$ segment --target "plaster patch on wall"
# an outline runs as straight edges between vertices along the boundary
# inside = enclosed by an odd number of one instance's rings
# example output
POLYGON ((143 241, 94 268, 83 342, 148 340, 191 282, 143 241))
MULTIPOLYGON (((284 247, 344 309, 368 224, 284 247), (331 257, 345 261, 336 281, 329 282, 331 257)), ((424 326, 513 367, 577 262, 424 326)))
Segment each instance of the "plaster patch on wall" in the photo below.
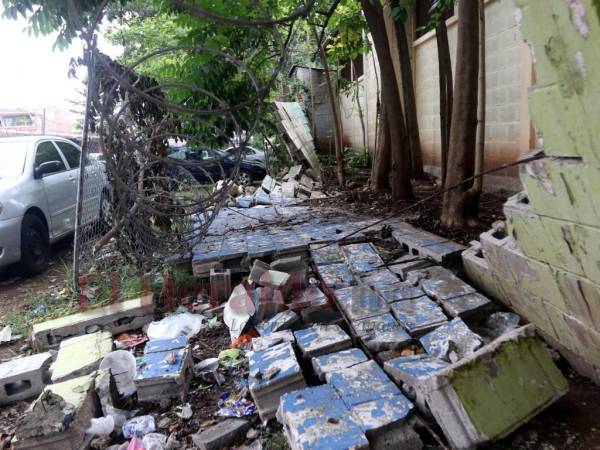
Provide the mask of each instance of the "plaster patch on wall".
POLYGON ((576 63, 578 72, 579 72, 582 78, 582 79, 586 80, 587 78, 587 71, 585 63, 584 54, 580 51, 578 51, 575 56, 576 63))
POLYGON ((586 10, 581 0, 565 0, 570 10, 570 14, 571 20, 576 30, 582 37, 587 38, 589 34, 589 25, 587 19, 586 10))

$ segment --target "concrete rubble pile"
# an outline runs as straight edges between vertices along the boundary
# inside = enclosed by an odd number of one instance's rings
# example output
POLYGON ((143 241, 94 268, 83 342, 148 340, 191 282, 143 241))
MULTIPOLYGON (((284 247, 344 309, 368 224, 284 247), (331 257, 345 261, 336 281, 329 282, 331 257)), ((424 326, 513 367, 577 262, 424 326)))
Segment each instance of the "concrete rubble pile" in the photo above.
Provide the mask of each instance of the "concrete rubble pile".
MULTIPOLYGON (((452 448, 470 448, 505 436, 566 393, 568 385, 531 325, 524 325, 518 315, 505 311, 456 274, 457 257, 465 248, 400 222, 389 222, 393 237, 388 239, 398 250, 391 256, 377 245, 381 230, 344 236, 370 222, 332 214, 316 217, 310 208, 253 207, 243 216, 224 214, 212 225, 222 239, 203 242, 194 254, 194 272, 211 280, 209 310, 221 311, 232 342, 245 342, 248 363, 247 390, 263 423, 277 418, 292 449, 398 448, 421 449, 431 437, 426 430, 437 429, 452 448), (243 226, 254 216, 267 225, 259 234, 255 226, 243 226), (226 231, 239 226, 235 234, 226 231)), ((33 327, 32 341, 40 351, 52 347, 58 350, 0 364, 0 382, 4 387, 3 404, 38 396, 20 424, 13 439, 14 448, 73 448, 84 441, 88 427, 104 424, 112 431, 121 429, 130 417, 119 405, 135 393, 139 404, 176 400, 185 404, 194 372, 189 341, 203 326, 205 317, 190 313, 171 315, 155 322, 152 297, 117 304, 113 309, 94 309, 33 327), (137 359, 129 351, 114 350, 113 335, 146 325, 148 340, 137 359), (40 419, 41 407, 53 412, 40 419)), ((230 419, 191 436, 198 448, 221 448, 235 443, 248 429, 248 420, 230 419)), ((134 419, 144 424, 147 436, 155 430, 152 416, 138 416, 134 419)), ((210 372, 211 361, 207 361, 201 376, 210 372)))

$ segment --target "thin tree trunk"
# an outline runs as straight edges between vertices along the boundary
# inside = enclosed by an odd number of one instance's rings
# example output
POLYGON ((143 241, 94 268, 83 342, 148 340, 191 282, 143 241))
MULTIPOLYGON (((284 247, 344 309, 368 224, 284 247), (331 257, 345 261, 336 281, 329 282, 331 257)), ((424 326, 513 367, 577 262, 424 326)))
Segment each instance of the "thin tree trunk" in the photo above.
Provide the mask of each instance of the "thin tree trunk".
POLYGON ((448 167, 446 181, 446 187, 459 186, 444 192, 441 221, 444 226, 454 228, 463 227, 467 224, 468 190, 471 184, 467 182, 458 185, 464 180, 472 176, 474 170, 477 120, 477 114, 479 54, 479 12, 478 1, 460 1, 458 8, 458 29, 455 95, 452 113, 448 160, 448 167))
POLYGON ((378 143, 373 161, 371 173, 371 190, 378 192, 388 192, 390 188, 389 180, 391 164, 390 158, 391 154, 389 123, 387 119, 386 109, 384 104, 382 104, 380 115, 380 124, 378 130, 378 143))
POLYGON ((447 30, 445 20, 442 19, 436 30, 436 37, 438 53, 439 84, 440 98, 440 125, 441 147, 441 185, 445 186, 448 158, 448 154, 451 124, 451 119, 453 99, 453 83, 452 70, 447 30))
MULTIPOLYGON (((485 9, 484 0, 479 0, 479 68, 478 91, 478 103, 476 144, 475 163, 474 173, 478 174, 484 171, 485 135, 486 97, 486 75, 485 52, 485 9)), ((469 225, 474 226, 478 225, 478 217, 479 201, 483 188, 483 175, 474 179, 473 185, 469 191, 468 206, 468 215, 469 225)))
MULTIPOLYGON (((412 67, 407 36, 404 23, 394 19, 396 39, 398 48, 403 95, 404 110, 411 155, 411 168, 413 177, 422 177, 424 174, 419 128, 417 117, 415 94, 414 89, 412 67)), ((399 6, 399 0, 390 0, 390 7, 395 8, 399 6)))
POLYGON ((335 152, 336 162, 336 171, 338 186, 342 189, 345 185, 345 173, 343 149, 342 127, 341 122, 338 99, 333 88, 333 86, 330 75, 327 55, 323 47, 315 28, 313 26, 313 33, 315 37, 324 71, 329 101, 332 112, 334 127, 335 152))
MULTIPOLYGON (((368 152, 367 145, 366 128, 364 114, 363 109, 361 105, 360 98, 360 84, 358 80, 353 81, 355 85, 354 94, 354 99, 356 103, 357 108, 361 125, 362 137, 363 147, 363 151, 368 152)), ((354 61, 351 61, 352 74, 356 72, 354 61)))
POLYGON ((413 198, 413 194, 410 175, 411 171, 410 162, 410 152, 398 86, 396 78, 390 49, 384 22, 383 9, 379 0, 361 0, 362 8, 372 37, 380 68, 382 92, 382 101, 385 105, 390 138, 392 167, 391 168, 392 180, 391 187, 393 200, 404 200, 413 198))

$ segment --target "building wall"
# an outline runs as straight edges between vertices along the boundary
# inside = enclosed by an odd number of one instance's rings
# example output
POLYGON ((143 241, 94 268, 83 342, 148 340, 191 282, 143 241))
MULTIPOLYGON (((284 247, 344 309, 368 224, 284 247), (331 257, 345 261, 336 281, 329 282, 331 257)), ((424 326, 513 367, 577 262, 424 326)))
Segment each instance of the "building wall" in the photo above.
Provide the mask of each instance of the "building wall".
MULTIPOLYGON (((532 60, 527 46, 524 42, 518 27, 518 16, 514 0, 487 0, 486 5, 486 133, 485 168, 491 168, 513 160, 527 152, 536 144, 527 107, 527 92, 532 83, 532 60)), ((413 42, 413 72, 423 158, 427 170, 437 175, 439 171, 440 157, 439 81, 438 74, 437 47, 434 30, 413 42)), ((516 169, 510 169, 489 180, 486 184, 514 189, 519 187, 516 169)), ((346 116, 344 124, 344 133, 350 146, 358 148, 363 145, 356 131, 356 118, 346 116)), ((453 68, 456 58, 457 16, 447 20, 449 42, 453 68)), ((361 84, 376 85, 375 70, 366 71, 361 84)), ((349 96, 341 96, 341 103, 346 113, 352 115, 349 96)), ((395 34, 388 19, 388 34, 392 47, 395 48, 395 34)), ((366 95, 369 102, 377 104, 372 89, 366 95)), ((375 115, 369 115, 369 129, 375 129, 375 115)), ((375 142, 373 138, 369 142, 369 148, 373 150, 375 142)), ((372 60, 371 55, 365 55, 367 61, 372 60)))
POLYGON ((521 166, 521 177, 525 190, 505 204, 506 223, 481 236, 482 253, 477 263, 467 255, 464 264, 484 289, 502 300, 536 326, 539 332, 561 352, 579 371, 600 383, 600 128, 597 121, 600 116, 600 61, 597 56, 600 40, 600 8, 594 8, 592 0, 517 0, 523 23, 523 33, 531 44, 536 58, 537 79, 529 98, 532 117, 542 137, 545 157, 521 166))

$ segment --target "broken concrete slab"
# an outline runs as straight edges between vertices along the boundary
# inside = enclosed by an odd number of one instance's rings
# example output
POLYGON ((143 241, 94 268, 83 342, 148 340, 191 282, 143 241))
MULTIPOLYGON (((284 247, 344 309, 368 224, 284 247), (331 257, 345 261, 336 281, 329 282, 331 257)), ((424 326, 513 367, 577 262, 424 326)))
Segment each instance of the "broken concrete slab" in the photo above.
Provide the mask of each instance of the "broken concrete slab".
POLYGON ((440 304, 446 313, 452 318, 460 317, 464 318, 480 314, 493 308, 493 303, 485 296, 477 292, 460 296, 445 300, 440 301, 440 304))
POLYGON ((445 360, 453 363, 470 355, 480 348, 483 344, 481 337, 471 331, 465 323, 459 318, 457 318, 445 323, 419 339, 421 343, 428 354, 435 358, 445 360))
POLYGON ((375 316, 360 320, 351 323, 357 335, 368 349, 373 352, 377 352, 389 350, 399 350, 403 348, 412 341, 412 338, 396 320, 391 314, 387 313, 386 314, 375 316))
POLYGON ((258 324, 264 321, 264 320, 288 309, 287 304, 286 306, 284 295, 280 290, 268 286, 266 287, 259 287, 251 291, 251 296, 254 307, 254 312, 252 318, 254 323, 258 324))
POLYGON ((322 355, 318 357, 312 358, 312 366, 315 373, 320 380, 324 382, 328 374, 342 370, 351 367, 368 360, 363 351, 357 348, 352 348, 347 350, 343 350, 338 352, 322 355))
POLYGON ((402 301, 391 304, 392 313, 410 334, 414 336, 426 333, 444 323, 448 320, 440 307, 426 296, 402 301))
POLYGON ((431 411, 453 448, 471 448, 487 441, 502 438, 526 422, 566 393, 568 389, 567 382, 552 360, 550 353, 536 336, 534 327, 530 325, 509 332, 466 358, 424 380, 422 388, 431 411))
POLYGON ((140 328, 154 320, 154 310, 153 295, 143 297, 88 310, 71 315, 32 325, 32 344, 38 351, 57 347, 62 340, 71 337, 86 334, 92 331, 105 330, 109 331, 113 334, 118 334, 127 331, 140 328))
POLYGON ((396 358, 389 360, 384 363, 384 371, 399 385, 405 383, 416 389, 421 384, 428 378, 448 367, 448 363, 442 360, 434 358, 426 354, 416 355, 396 358))
POLYGON ((300 319, 298 315, 293 310, 287 310, 277 314, 268 320, 254 326, 261 336, 266 336, 275 332, 294 328, 298 323, 300 319))
POLYGON ((261 351, 252 352, 248 355, 249 361, 249 373, 248 386, 262 420, 266 421, 274 417, 281 396, 286 393, 307 387, 300 366, 297 361, 291 343, 285 342, 261 351))
POLYGON ((288 171, 282 178, 284 181, 289 180, 293 180, 297 179, 300 175, 303 169, 302 165, 298 164, 291 167, 288 171))
POLYGON ((0 405, 4 405, 30 398, 39 395, 49 381, 49 368, 53 358, 51 354, 47 352, 19 358, 0 364, 0 405))
POLYGON ((253 263, 250 273, 248 277, 249 281, 251 281, 256 284, 259 284, 261 276, 266 272, 271 269, 270 265, 260 260, 256 259, 253 263))
POLYGON ((182 336, 174 339, 156 340, 149 341, 144 350, 144 355, 138 363, 136 376, 134 380, 139 401, 158 401, 168 398, 180 397, 183 401, 187 394, 192 374, 192 359, 187 337, 182 336))
POLYGON ((191 435, 192 441, 197 448, 201 450, 219 450, 224 448, 228 448, 235 444, 244 440, 247 432, 251 427, 251 423, 247 420, 236 418, 230 418, 203 430, 198 433, 191 435))
POLYGON ((402 280, 406 280, 410 272, 427 268, 433 266, 434 262, 428 259, 424 258, 416 259, 413 260, 391 265, 389 267, 390 270, 400 276, 402 280))
POLYGON ((464 246, 432 233, 410 226, 400 228, 396 227, 392 233, 393 237, 405 247, 408 252, 414 255, 419 255, 430 258, 438 263, 443 264, 451 263, 460 257, 460 253, 464 250, 464 246))
POLYGON ((499 286, 496 275, 491 269, 488 260, 486 259, 479 241, 471 241, 470 246, 462 254, 463 268, 468 278, 472 285, 490 295, 494 298, 502 302, 507 303, 502 290, 499 286))
POLYGON ((284 197, 289 198, 295 198, 296 196, 296 192, 298 188, 298 182, 294 180, 290 180, 292 181, 286 181, 282 182, 282 193, 284 197))
POLYGON ((338 289, 356 285, 356 281, 353 274, 352 274, 348 265, 345 263, 333 263, 325 265, 318 265, 317 270, 324 286, 331 289, 338 289))
POLYGON ((323 450, 340 450, 344 449, 365 450, 369 447, 369 443, 357 420, 350 412, 346 404, 342 401, 338 392, 331 385, 323 385, 292 392, 282 396, 278 412, 278 420, 283 424, 286 437, 292 450, 306 450, 310 449, 323 450))
POLYGON ((354 286, 336 290, 334 294, 341 309, 348 318, 352 321, 383 314, 389 312, 390 308, 386 301, 381 298, 371 289, 363 284, 359 286, 354 286))
POLYGON ((401 395, 399 388, 392 382, 381 368, 374 361, 370 360, 340 371, 327 374, 327 382, 333 386, 339 393, 344 403, 350 408, 363 403, 391 396, 401 395))
POLYGON ((34 402, 25 416, 18 424, 11 444, 13 449, 38 449, 59 450, 79 448, 83 445, 85 433, 92 417, 96 417, 100 408, 94 390, 94 373, 63 382, 47 386, 39 397, 34 402))
POLYGON ((89 334, 75 337, 64 340, 60 343, 58 354, 56 360, 52 366, 52 374, 51 378, 53 383, 59 383, 77 377, 91 373, 98 369, 100 363, 105 356, 113 350, 113 341, 111 332, 96 332, 89 334))
POLYGON ((309 359, 325 354, 347 349, 351 347, 352 343, 350 337, 337 325, 315 325, 311 327, 294 332, 298 346, 302 353, 305 359, 309 359))
POLYGON ((291 283, 292 279, 290 274, 274 270, 268 270, 261 275, 259 282, 263 287, 270 287, 281 292, 284 298, 286 298, 290 292, 292 286, 291 283))
POLYGON ((279 258, 273 261, 270 266, 272 270, 283 272, 290 274, 291 278, 292 289, 298 289, 306 287, 308 283, 308 269, 305 257, 299 255, 287 257, 279 258))
POLYGON ((367 242, 365 243, 350 244, 342 246, 341 249, 352 272, 356 274, 362 274, 371 271, 384 265, 383 261, 371 242, 367 242))
POLYGON ((290 309, 296 312, 300 312, 307 308, 330 308, 332 305, 328 297, 320 290, 318 286, 311 285, 300 293, 297 297, 293 298, 289 305, 290 309))
POLYGON ((372 271, 365 275, 361 276, 361 281, 374 289, 383 288, 396 284, 400 281, 396 274, 390 271, 388 268, 384 267, 372 271))
POLYGON ((382 287, 375 287, 375 291, 388 303, 392 303, 405 300, 421 297, 425 295, 424 291, 420 287, 412 285, 406 282, 398 281, 394 284, 382 287))
POLYGON ((324 265, 336 263, 340 263, 345 262, 345 258, 338 244, 330 244, 325 246, 322 244, 311 244, 310 249, 311 255, 313 260, 316 265, 324 265))
POLYGON ((266 193, 270 193, 275 187, 277 185, 277 181, 268 175, 266 175, 263 179, 261 186, 261 187, 266 193))
POLYGON ((477 292, 474 288, 463 281, 459 278, 451 271, 440 266, 435 266, 419 271, 420 285, 423 290, 431 297, 439 301, 447 300, 456 297, 477 292))
POLYGON ((285 330, 272 333, 268 335, 255 338, 252 341, 253 351, 261 351, 274 346, 287 342, 293 343, 295 342, 295 338, 291 330, 285 330))

